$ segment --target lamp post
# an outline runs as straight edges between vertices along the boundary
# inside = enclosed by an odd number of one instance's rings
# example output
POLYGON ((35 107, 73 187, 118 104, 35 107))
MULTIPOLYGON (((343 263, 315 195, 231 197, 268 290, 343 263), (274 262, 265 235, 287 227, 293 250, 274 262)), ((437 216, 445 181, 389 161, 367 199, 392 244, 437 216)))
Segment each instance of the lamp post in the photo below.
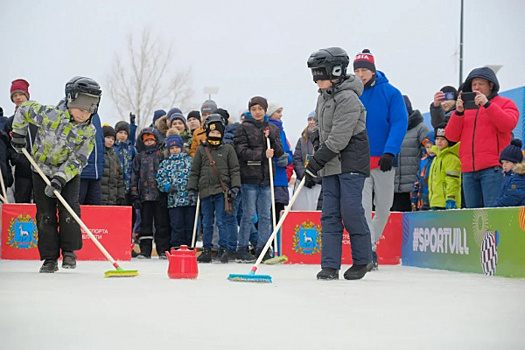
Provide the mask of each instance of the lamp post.
POLYGON ((463 77, 463 18, 464 10, 463 12, 464 6, 464 0, 461 0, 460 22, 460 48, 459 69, 459 82, 458 86, 462 85, 463 80, 462 75, 463 77))

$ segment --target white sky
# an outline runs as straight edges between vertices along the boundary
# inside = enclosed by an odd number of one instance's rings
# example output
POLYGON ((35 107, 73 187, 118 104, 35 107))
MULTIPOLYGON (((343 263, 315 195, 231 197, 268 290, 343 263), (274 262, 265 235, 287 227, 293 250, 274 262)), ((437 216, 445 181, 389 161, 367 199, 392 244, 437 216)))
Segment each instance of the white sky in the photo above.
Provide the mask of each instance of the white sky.
MULTIPOLYGON (((217 86, 221 89, 212 98, 236 118, 253 95, 263 95, 284 105, 284 125, 293 147, 306 122, 306 116, 314 108, 317 92, 306 64, 307 57, 317 49, 332 46, 342 46, 352 58, 364 48, 369 48, 375 56, 377 69, 385 72, 390 81, 412 100, 414 107, 426 113, 435 91, 444 85, 458 85, 459 32, 460 0, 422 1, 418 0, 324 1, 163 1, 116 0, 108 1, 56 1, 2 0, 0 4, 0 105, 9 117, 15 108, 9 98, 11 80, 22 77, 30 81, 31 98, 45 104, 55 104, 62 97, 65 82, 75 75, 85 75, 100 81, 104 89, 114 55, 126 48, 126 36, 131 33, 137 35, 146 27, 167 45, 171 44, 175 52, 174 69, 191 67, 196 109, 208 96, 202 92, 205 86, 217 86)), ((525 2, 518 0, 465 0, 464 49, 464 78, 472 68, 490 64, 504 65, 498 74, 502 91, 525 85, 524 56, 525 2)), ((108 93, 101 101, 100 114, 102 121, 113 124, 124 116, 118 116, 108 93)), ((166 110, 174 106, 157 106, 166 110)))

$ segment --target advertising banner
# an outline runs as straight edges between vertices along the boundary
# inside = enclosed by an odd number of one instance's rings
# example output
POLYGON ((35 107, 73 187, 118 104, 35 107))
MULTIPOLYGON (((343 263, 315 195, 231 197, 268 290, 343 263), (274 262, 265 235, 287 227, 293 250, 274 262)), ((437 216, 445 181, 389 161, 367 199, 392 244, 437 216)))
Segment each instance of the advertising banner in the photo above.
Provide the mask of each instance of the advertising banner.
MULTIPOLYGON (((307 264, 320 264, 321 260, 322 240, 321 211, 290 211, 283 224, 281 231, 281 240, 282 254, 288 256, 288 263, 294 264, 298 263, 307 264)), ((398 212, 392 212, 385 228, 383 235, 380 239, 377 246, 378 264, 393 265, 400 264, 401 254, 402 214, 398 212)), ((345 230, 343 233, 342 264, 351 266, 352 262, 349 233, 345 230)))
MULTIPOLYGON (((115 260, 129 261, 131 257, 131 207, 113 206, 81 206, 81 219, 90 230, 115 260)), ((38 232, 36 222, 36 206, 32 204, 2 204, 2 213, 1 258, 16 260, 39 260, 38 243, 38 232)), ((91 240, 86 233, 82 231, 83 248, 76 252, 78 260, 107 260, 91 240)))
POLYGON ((525 277, 525 207, 511 207, 507 208, 495 208, 469 209, 405 213, 403 219, 402 265, 466 272, 483 273, 487 275, 494 275, 510 277, 525 277))

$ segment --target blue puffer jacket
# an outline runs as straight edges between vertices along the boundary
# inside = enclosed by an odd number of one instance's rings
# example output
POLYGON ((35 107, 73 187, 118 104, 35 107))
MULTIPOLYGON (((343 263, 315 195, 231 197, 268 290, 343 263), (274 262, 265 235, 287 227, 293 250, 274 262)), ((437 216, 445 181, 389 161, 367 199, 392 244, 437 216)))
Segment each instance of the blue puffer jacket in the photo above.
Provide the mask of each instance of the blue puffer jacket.
POLYGON ((163 160, 160 165, 156 175, 158 188, 161 192, 168 193, 168 208, 187 206, 196 206, 196 199, 188 199, 187 190, 187 185, 189 178, 193 158, 189 156, 185 151, 178 154, 170 154, 169 157, 163 160), (173 193, 169 193, 169 187, 175 185, 177 191, 173 193))
POLYGON ((234 143, 234 135, 237 128, 240 124, 241 123, 237 122, 235 123, 226 125, 224 135, 224 139, 223 137, 224 143, 233 145, 234 143))
POLYGON ((95 146, 88 159, 88 163, 82 171, 81 175, 81 179, 93 179, 97 180, 102 178, 105 163, 104 160, 105 145, 103 131, 102 132, 101 122, 98 114, 93 114, 91 123, 96 128, 95 141, 95 146))
POLYGON ((361 101, 365 107, 367 112, 366 117, 366 127, 368 134, 370 149, 370 156, 375 157, 380 156, 384 153, 390 153, 396 156, 400 151, 403 140, 407 131, 407 116, 408 114, 404 100, 399 90, 391 85, 383 72, 377 71, 377 78, 372 87, 365 89, 360 97, 361 101))
POLYGON ((492 207, 525 206, 525 163, 520 163, 515 166, 514 171, 505 172, 504 180, 502 183, 499 195, 491 206, 492 207))
POLYGON ((137 152, 135 148, 129 139, 123 142, 116 141, 113 148, 119 160, 122 167, 124 179, 125 191, 126 194, 129 194, 131 189, 131 184, 130 186, 133 160, 137 154, 137 152))
POLYGON ((293 162, 293 155, 288 143, 287 140, 286 134, 283 128, 282 121, 272 119, 268 119, 270 123, 275 125, 279 128, 280 132, 280 137, 282 146, 285 153, 282 157, 287 156, 287 161, 286 166, 281 166, 277 165, 279 159, 275 158, 273 165, 275 174, 274 179, 274 186, 288 187, 288 180, 286 172, 286 167, 293 162))

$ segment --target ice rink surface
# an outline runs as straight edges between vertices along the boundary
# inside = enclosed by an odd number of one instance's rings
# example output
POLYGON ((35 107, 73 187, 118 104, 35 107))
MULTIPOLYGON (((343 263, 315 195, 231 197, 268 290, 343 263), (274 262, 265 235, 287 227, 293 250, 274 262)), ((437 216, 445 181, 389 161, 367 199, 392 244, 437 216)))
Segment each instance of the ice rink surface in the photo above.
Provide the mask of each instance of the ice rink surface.
POLYGON ((398 266, 383 266, 358 281, 318 281, 314 278, 320 266, 308 265, 262 265, 257 273, 270 275, 274 283, 264 284, 227 281, 229 273, 247 274, 252 265, 238 264, 201 264, 198 280, 174 280, 167 277, 168 261, 153 259, 122 262, 123 269, 139 269, 140 276, 132 278, 104 278, 103 272, 113 267, 107 262, 79 262, 76 270, 60 270, 54 274, 39 274, 40 261, 0 261, 0 349, 46 350, 53 349, 345 349, 525 349, 525 280, 398 266))

